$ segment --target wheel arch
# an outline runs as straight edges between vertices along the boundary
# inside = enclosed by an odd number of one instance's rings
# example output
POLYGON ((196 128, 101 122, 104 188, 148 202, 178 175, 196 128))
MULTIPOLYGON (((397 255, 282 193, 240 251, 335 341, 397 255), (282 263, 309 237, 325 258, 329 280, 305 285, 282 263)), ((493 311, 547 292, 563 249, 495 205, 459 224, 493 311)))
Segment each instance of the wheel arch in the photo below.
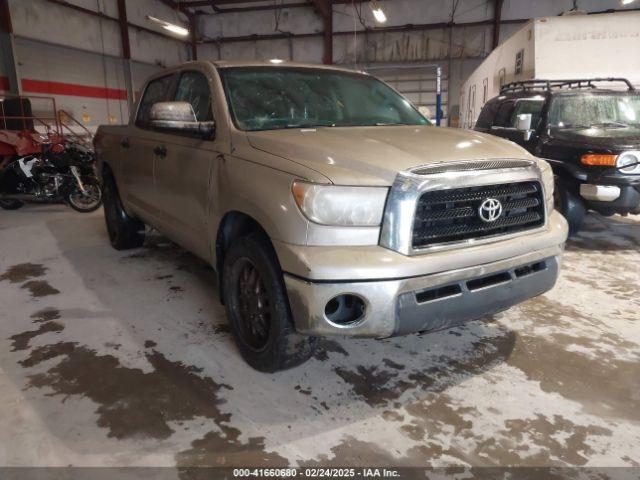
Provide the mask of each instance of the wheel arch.
POLYGON ((256 232, 263 236, 270 246, 275 257, 277 257, 269 236, 264 227, 253 217, 243 212, 236 210, 226 212, 219 224, 216 236, 215 255, 215 267, 218 281, 220 300, 223 301, 223 285, 222 278, 225 255, 234 240, 250 234, 256 232))

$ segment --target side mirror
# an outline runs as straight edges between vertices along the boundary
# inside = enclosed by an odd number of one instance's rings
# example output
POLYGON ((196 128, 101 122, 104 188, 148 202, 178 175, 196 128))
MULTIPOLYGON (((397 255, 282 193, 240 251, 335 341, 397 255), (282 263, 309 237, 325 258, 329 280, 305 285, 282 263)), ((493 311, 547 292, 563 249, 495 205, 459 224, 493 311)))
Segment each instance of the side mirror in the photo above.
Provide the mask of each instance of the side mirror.
POLYGON ((517 130, 522 131, 527 131, 531 129, 532 115, 530 114, 519 114, 517 118, 517 122, 516 126, 517 130))
POLYGON ((171 130, 200 135, 207 138, 212 138, 215 131, 215 124, 213 121, 207 122, 198 122, 194 111, 190 103, 186 102, 159 102, 152 105, 150 113, 150 125, 155 128, 171 130))
POLYGON ((533 132, 531 129, 532 118, 532 114, 519 114, 517 118, 516 129, 519 131, 523 132, 524 141, 528 141, 531 139, 533 132))

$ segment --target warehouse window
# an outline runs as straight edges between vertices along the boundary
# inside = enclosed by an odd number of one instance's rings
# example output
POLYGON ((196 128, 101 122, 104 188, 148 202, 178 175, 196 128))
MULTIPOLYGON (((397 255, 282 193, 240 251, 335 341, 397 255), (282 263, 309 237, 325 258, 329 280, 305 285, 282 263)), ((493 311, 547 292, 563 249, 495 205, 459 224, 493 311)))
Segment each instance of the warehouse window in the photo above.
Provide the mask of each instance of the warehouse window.
POLYGON ((523 69, 524 54, 524 50, 522 49, 516 53, 515 66, 515 74, 517 75, 522 73, 523 69))
POLYGON ((149 125, 151 107, 156 103, 160 102, 167 101, 172 93, 174 78, 173 74, 150 81, 149 83, 148 83, 139 106, 135 124, 142 127, 149 125))
POLYGON ((203 122, 212 120, 210 88, 206 77, 202 73, 193 71, 187 71, 182 74, 178 85, 175 97, 175 101, 184 101, 190 103, 193 108, 197 121, 203 122))

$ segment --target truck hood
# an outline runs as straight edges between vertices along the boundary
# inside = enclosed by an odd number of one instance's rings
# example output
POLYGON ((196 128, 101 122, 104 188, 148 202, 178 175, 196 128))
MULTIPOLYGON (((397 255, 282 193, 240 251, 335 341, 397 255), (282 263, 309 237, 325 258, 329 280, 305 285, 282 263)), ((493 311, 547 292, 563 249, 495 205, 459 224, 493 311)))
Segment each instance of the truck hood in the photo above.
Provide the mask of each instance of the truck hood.
POLYGON ((253 148, 305 165, 321 173, 336 184, 357 185, 388 186, 392 184, 398 172, 415 166, 446 161, 494 158, 532 158, 525 150, 515 144, 496 137, 467 130, 426 126, 378 126, 374 127, 328 127, 313 129, 295 129, 247 132, 248 141, 253 148))
POLYGON ((576 145, 582 148, 599 148, 610 149, 613 151, 630 148, 636 148, 640 146, 640 128, 631 127, 629 128, 595 128, 573 129, 553 129, 550 136, 550 141, 557 144, 576 145))

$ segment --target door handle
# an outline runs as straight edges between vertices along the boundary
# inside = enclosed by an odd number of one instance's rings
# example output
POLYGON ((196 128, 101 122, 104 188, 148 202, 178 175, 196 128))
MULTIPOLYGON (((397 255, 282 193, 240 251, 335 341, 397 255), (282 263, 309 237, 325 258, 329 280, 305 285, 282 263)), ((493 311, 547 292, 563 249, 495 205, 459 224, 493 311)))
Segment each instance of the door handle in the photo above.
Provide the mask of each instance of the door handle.
POLYGON ((123 138, 120 143, 121 147, 125 149, 128 149, 130 146, 129 139, 127 138, 123 138))
POLYGON ((160 157, 166 157, 167 153, 167 151, 166 147, 162 146, 156 146, 153 150, 154 154, 160 157))

